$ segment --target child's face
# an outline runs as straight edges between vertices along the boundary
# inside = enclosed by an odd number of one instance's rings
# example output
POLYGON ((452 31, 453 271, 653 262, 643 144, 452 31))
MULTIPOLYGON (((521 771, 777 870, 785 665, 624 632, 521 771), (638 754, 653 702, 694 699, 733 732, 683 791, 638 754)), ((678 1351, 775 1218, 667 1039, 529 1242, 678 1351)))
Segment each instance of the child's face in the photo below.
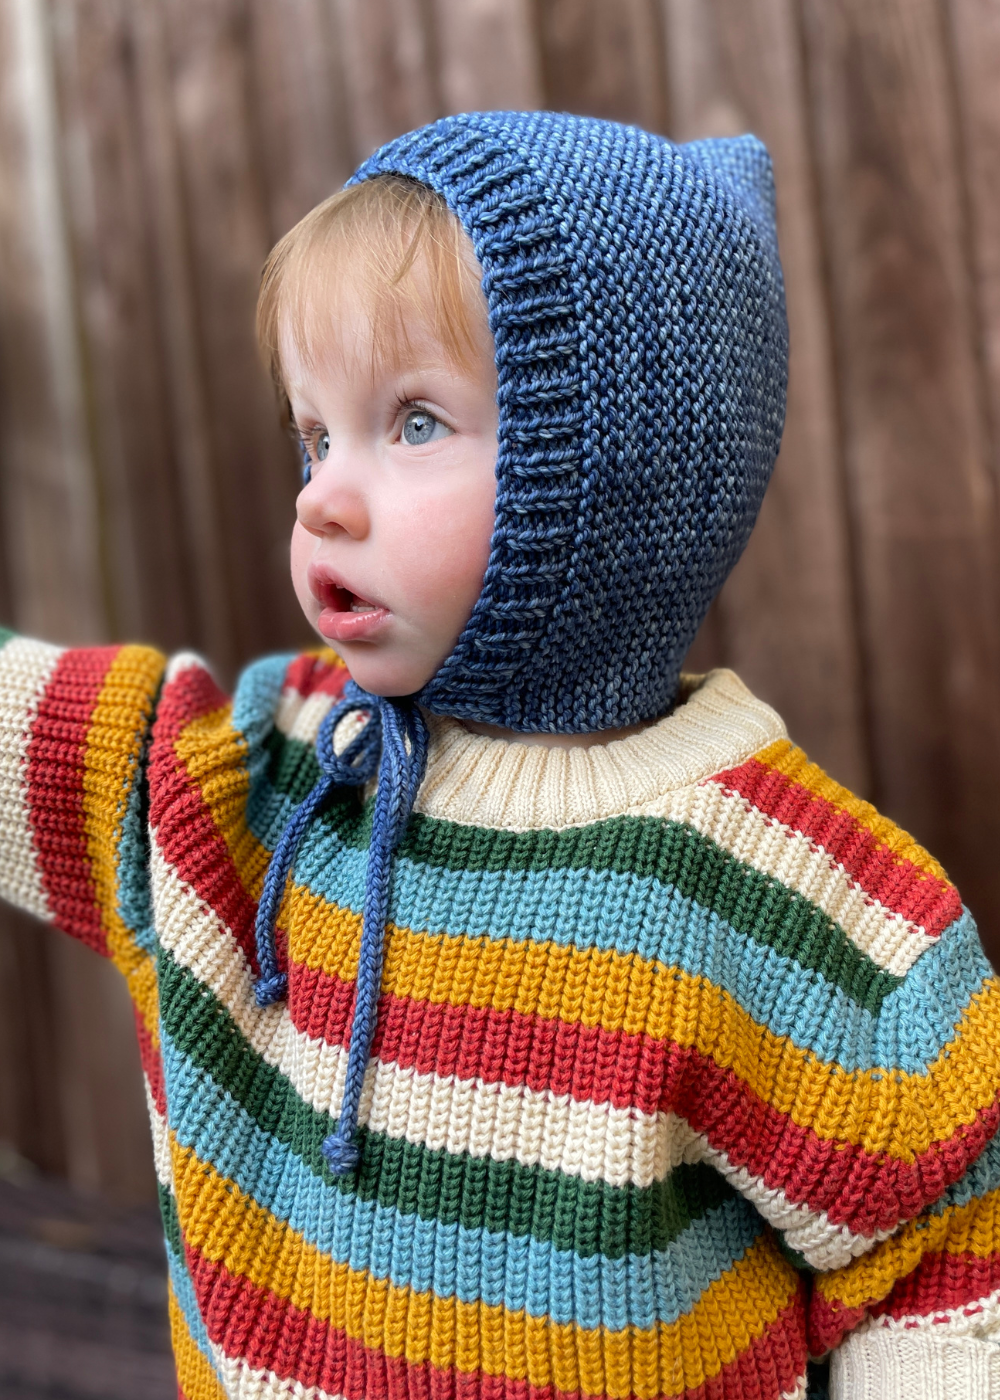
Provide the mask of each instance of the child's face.
POLYGON ((282 358, 294 421, 310 451, 311 478, 300 493, 291 544, 291 572, 297 597, 310 623, 341 655, 358 685, 378 695, 406 695, 421 689, 450 654, 479 596, 489 553, 494 517, 497 416, 492 338, 483 316, 470 366, 459 367, 441 344, 416 298, 404 315, 402 346, 388 361, 373 360, 369 311, 344 277, 328 338, 307 362, 286 333, 282 358))

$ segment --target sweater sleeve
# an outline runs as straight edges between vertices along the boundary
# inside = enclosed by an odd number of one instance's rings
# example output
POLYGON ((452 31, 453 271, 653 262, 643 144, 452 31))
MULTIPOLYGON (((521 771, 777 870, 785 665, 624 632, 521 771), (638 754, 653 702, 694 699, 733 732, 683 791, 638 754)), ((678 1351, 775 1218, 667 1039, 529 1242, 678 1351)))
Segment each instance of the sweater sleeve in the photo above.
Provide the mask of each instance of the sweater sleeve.
POLYGON ((867 1199, 870 1213, 850 1261, 813 1277, 810 1299, 811 1346, 816 1353, 831 1348, 831 1400, 892 1399, 918 1395, 928 1400, 1000 1396, 1000 1135, 996 1134, 1000 1081, 1000 989, 982 953, 973 920, 966 910, 922 953, 897 990, 885 1000, 879 1022, 880 1063, 892 1092, 874 1097, 867 1135, 875 1151, 867 1174, 846 1186, 844 1209, 867 1199))
POLYGON ((0 897, 54 925, 113 960, 131 981, 144 975, 151 936, 145 837, 143 772, 147 739, 165 659, 153 649, 135 646, 65 649, 0 632, 0 897))
POLYGON ((728 1151, 713 1158, 773 1226, 808 1278, 810 1351, 817 1357, 831 1353, 831 1400, 996 1396, 1000 1400, 1000 1145, 1000 987, 983 953, 974 922, 942 868, 911 837, 831 780, 786 740, 715 780, 742 804, 743 858, 772 868, 785 903, 769 888, 770 921, 783 911, 780 939, 771 924, 771 942, 787 961, 777 1016, 786 1033, 752 1072, 768 1106, 752 1121, 729 1131, 728 1151))

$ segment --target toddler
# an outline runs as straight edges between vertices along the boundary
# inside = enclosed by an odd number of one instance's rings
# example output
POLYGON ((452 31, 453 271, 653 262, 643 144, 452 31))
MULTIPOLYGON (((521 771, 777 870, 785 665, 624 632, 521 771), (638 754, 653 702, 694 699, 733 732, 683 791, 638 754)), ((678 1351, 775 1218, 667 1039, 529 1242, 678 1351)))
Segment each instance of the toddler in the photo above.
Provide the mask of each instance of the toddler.
POLYGON ((290 567, 303 612, 332 648, 256 662, 227 701, 199 659, 130 646, 66 650, 6 635, 0 655, 0 886, 7 897, 115 959, 134 998, 161 1192, 180 1396, 371 1400, 775 1400, 809 1396, 1000 1397, 1000 1067, 997 988, 954 886, 926 851, 807 761, 774 713, 727 671, 681 677, 681 659, 751 530, 781 439, 787 352, 769 160, 754 138, 677 144, 605 122, 538 113, 459 115, 393 141, 279 243, 264 270, 258 323, 262 345, 304 456, 290 567))

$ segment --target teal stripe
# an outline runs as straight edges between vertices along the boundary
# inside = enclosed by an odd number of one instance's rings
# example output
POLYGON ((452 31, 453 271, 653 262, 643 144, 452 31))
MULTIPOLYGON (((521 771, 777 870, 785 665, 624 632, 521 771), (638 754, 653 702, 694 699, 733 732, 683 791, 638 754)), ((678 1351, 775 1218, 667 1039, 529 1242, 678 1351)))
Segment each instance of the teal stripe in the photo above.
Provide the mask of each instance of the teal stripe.
POLYGON ((181 1056, 168 1036, 163 1037, 164 1067, 172 1101, 181 1109, 175 1128, 180 1145, 189 1147, 263 1207, 336 1262, 404 1287, 470 1303, 482 1302, 589 1328, 652 1327, 658 1321, 669 1323, 691 1310, 701 1293, 744 1255, 763 1231, 763 1223, 750 1204, 734 1196, 692 1223, 663 1250, 611 1260, 598 1253, 585 1258, 530 1236, 491 1232, 404 1214, 344 1192, 333 1192, 312 1174, 298 1156, 268 1134, 206 1073, 181 1056))
MULTIPOLYGON (((744 933, 712 911, 651 878, 613 872, 572 869, 544 872, 467 872, 420 865, 399 856, 394 867, 389 919, 417 933, 520 942, 546 942, 583 949, 592 947, 640 957, 712 982, 733 996, 755 1021, 821 1059, 851 1072, 879 1067, 923 1074, 953 1037, 956 1023, 989 974, 972 921, 967 914, 930 948, 885 1002, 879 1019, 815 970, 744 933), (907 1031, 898 1034, 905 1015, 907 1031)), ((335 830, 318 830, 308 835, 295 865, 295 880, 315 897, 360 915, 363 906, 366 853, 343 843, 335 830)))
POLYGON ((0 625, 0 650, 11 640, 16 636, 15 632, 0 625))
MULTIPOLYGON (((334 1129, 334 1120, 303 1102, 288 1079, 253 1050, 220 1002, 164 950, 159 965, 164 1034, 171 1036, 177 1055, 211 1077, 229 1103, 237 1104, 261 1131, 293 1153, 312 1176, 337 1189, 423 1219, 535 1236, 583 1257, 600 1253, 611 1259, 665 1247, 694 1219, 734 1194, 717 1173, 705 1166, 679 1168, 665 1181, 646 1188, 583 1181, 556 1171, 441 1151, 362 1130, 362 1164, 357 1179, 331 1178, 320 1151, 323 1139, 334 1129)), ((207 1108, 195 1098, 183 1108, 169 1096, 170 1123, 190 1134, 207 1108)), ((203 1145, 214 1161, 229 1148, 211 1138, 203 1145)))

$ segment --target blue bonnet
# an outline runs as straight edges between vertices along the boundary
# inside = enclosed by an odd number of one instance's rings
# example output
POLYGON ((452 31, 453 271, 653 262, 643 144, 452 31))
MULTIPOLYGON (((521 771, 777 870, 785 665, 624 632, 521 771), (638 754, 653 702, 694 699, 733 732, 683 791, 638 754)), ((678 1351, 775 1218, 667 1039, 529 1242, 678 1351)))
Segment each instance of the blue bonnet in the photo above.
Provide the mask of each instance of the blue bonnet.
POLYGON ((770 158, 754 136, 676 144, 631 127, 568 115, 514 112, 449 117, 387 144, 358 169, 354 182, 392 171, 422 181, 440 194, 467 230, 480 263, 496 350, 499 419, 495 532, 481 597, 454 650, 416 699, 428 710, 523 731, 586 732, 627 725, 666 713, 676 696, 681 663, 709 606, 746 544, 777 454, 785 413, 787 331, 770 158))

